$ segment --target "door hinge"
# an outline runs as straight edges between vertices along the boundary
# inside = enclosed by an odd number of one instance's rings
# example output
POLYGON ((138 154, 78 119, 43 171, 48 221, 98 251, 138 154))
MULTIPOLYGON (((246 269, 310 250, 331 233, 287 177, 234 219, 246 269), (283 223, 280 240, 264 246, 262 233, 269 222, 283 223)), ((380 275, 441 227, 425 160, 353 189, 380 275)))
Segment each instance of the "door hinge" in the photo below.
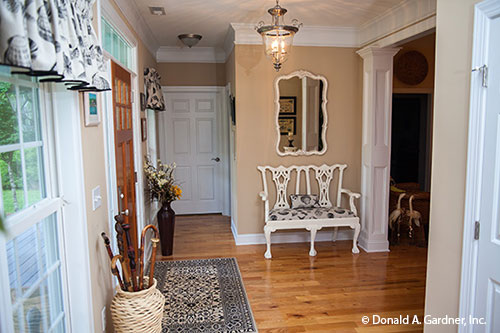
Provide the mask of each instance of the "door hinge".
POLYGON ((479 240, 480 232, 480 223, 479 221, 475 221, 474 230, 474 240, 479 240))
POLYGON ((483 64, 485 65, 479 66, 481 67, 476 67, 472 69, 472 72, 478 71, 482 73, 482 85, 483 87, 487 87, 488 73, 488 69, 487 65, 483 64))
POLYGON ((134 182, 138 183, 137 182, 137 172, 134 172, 134 182))

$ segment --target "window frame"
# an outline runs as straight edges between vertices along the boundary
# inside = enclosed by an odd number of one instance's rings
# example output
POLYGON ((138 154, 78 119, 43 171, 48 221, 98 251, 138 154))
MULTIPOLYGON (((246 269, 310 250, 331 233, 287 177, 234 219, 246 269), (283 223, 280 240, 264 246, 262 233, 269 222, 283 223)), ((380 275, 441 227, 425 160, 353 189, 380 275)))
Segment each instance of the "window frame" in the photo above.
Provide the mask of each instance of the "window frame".
MULTIPOLYGON (((9 82, 16 86, 16 114, 18 119, 19 135, 19 143, 0 146, 0 153, 18 150, 21 152, 21 163, 23 179, 23 187, 25 207, 7 217, 6 225, 9 225, 9 220, 20 214, 24 214, 23 212, 31 206, 27 204, 28 197, 27 190, 27 186, 25 180, 26 176, 25 149, 42 147, 43 161, 42 167, 45 179, 45 191, 46 197, 35 203, 35 206, 44 201, 50 197, 54 197, 58 194, 54 192, 54 180, 49 170, 51 169, 50 160, 53 156, 54 151, 50 147, 54 145, 54 141, 47 131, 47 126, 50 121, 50 112, 46 112, 46 109, 42 99, 43 97, 43 90, 47 90, 47 84, 34 82, 27 80, 22 80, 15 76, 10 77, 0 76, 0 81, 9 82), (21 110, 18 102, 19 96, 19 86, 34 88, 38 89, 38 115, 40 122, 40 139, 36 141, 25 143, 22 129, 21 110)), ((0 211, 4 212, 3 197, 0 201, 0 211)))
MULTIPOLYGON (((46 169, 50 174, 51 180, 57 180, 57 185, 51 189, 57 193, 61 206, 61 213, 58 221, 59 247, 61 266, 61 280, 63 287, 63 305, 65 313, 66 331, 78 333, 91 333, 95 331, 94 323, 96 319, 93 312, 91 278, 90 274, 89 247, 86 201, 83 161, 82 138, 82 123, 79 93, 67 90, 63 84, 44 83, 39 90, 40 98, 41 117, 47 116, 46 130, 53 143, 49 148, 50 156, 47 160, 53 167, 46 169)), ((9 333, 13 331, 12 322, 11 301, 10 297, 0 297, 0 308, 5 310, 0 312, 0 331, 9 333)), ((3 290, 10 290, 8 270, 2 269, 0 273, 0 288, 8 288, 3 290)), ((7 257, 0 254, 0 267, 7 267, 7 257)), ((5 247, 6 235, 0 232, 0 245, 5 247)), ((39 208, 44 208, 40 201, 39 208)))
MULTIPOLYGON (((47 99, 50 88, 49 83, 39 83, 27 80, 23 80, 15 76, 0 76, 0 80, 16 85, 16 109, 20 134, 19 143, 10 146, 17 145, 22 153, 25 147, 23 136, 20 106, 18 102, 20 86, 28 86, 32 88, 37 88, 38 96, 38 114, 40 125, 40 144, 34 147, 42 147, 43 162, 42 164, 46 197, 35 203, 28 206, 25 201, 25 207, 5 218, 7 234, 0 234, 0 266, 7 268, 0 271, 0 290, 10 290, 10 281, 8 269, 7 246, 8 242, 26 231, 46 218, 55 214, 59 255, 57 266, 54 270, 60 270, 63 317, 57 318, 56 325, 63 319, 67 331, 69 327, 69 313, 68 292, 66 274, 64 238, 62 236, 63 227, 62 210, 64 203, 57 190, 59 186, 56 174, 57 168, 55 150, 55 138, 52 125, 53 121, 53 113, 47 99)), ((10 294, 3 292, 0 301, 4 310, 0 314, 0 328, 6 332, 14 332, 13 307, 10 294)), ((24 196, 27 199, 27 186, 25 181, 26 173, 26 168, 24 160, 24 154, 21 154, 22 164, 24 196)), ((3 212, 3 200, 0 200, 0 207, 3 212)), ((43 281, 48 281, 46 276, 43 281)))

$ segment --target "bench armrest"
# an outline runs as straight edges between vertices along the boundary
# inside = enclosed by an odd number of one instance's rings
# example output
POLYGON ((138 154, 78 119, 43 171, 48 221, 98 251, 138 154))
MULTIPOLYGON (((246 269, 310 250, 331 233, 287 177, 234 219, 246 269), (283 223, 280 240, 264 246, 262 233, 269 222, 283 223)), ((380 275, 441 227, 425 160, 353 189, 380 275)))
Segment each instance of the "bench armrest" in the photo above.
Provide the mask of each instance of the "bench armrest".
POLYGON ((265 205, 265 215, 264 219, 267 224, 269 213, 269 207, 268 194, 264 191, 263 191, 259 193, 260 198, 261 196, 262 201, 264 201, 265 205))
POLYGON ((361 194, 353 192, 347 189, 341 189, 341 193, 347 194, 349 197, 350 210, 357 216, 358 216, 357 211, 357 209, 354 203, 354 199, 357 198, 358 200, 361 196, 361 194))

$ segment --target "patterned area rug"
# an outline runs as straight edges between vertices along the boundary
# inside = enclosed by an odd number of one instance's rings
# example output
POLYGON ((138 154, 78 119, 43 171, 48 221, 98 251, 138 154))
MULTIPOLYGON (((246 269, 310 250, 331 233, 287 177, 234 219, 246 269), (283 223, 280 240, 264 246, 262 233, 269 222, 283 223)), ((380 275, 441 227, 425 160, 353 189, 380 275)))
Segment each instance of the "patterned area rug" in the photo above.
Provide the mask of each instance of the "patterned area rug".
POLYGON ((163 332, 191 333, 196 332, 257 332, 257 330, 235 258, 220 258, 216 259, 176 261, 156 262, 155 277, 158 282, 158 288, 166 297, 162 328, 163 332))

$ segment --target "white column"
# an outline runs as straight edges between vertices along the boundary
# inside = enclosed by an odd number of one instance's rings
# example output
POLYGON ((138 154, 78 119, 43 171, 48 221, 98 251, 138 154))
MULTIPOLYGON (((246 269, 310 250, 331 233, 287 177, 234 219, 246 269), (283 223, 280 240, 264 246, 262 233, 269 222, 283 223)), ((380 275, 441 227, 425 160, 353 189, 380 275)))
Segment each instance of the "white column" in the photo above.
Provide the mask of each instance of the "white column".
POLYGON ((392 96, 393 58, 400 48, 382 48, 366 47, 357 52, 363 59, 363 111, 362 144, 362 161, 361 182, 362 186, 361 209, 361 224, 362 228, 359 238, 359 246, 368 252, 376 252, 389 251, 388 232, 388 209, 389 197, 391 132, 392 96))

